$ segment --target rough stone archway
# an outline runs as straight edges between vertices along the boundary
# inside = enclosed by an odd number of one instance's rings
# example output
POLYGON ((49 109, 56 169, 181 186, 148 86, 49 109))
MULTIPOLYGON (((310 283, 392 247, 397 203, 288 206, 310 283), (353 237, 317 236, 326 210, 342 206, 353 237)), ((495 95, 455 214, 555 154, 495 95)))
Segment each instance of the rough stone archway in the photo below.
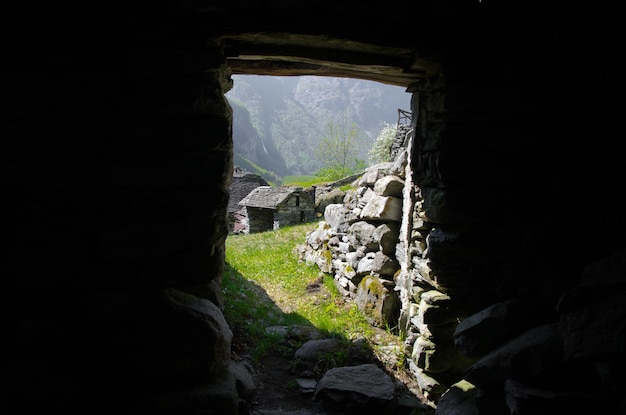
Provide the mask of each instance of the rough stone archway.
MULTIPOLYGON (((6 258, 3 262, 3 321, 6 350, 0 407, 6 412, 13 408, 100 412, 127 407, 132 412, 183 413, 236 413, 234 403, 212 393, 229 363, 229 331, 221 314, 220 279, 227 226, 228 183, 232 174, 231 114, 224 97, 231 73, 347 76, 405 86, 413 95, 413 113, 419 114, 412 166, 413 181, 421 190, 424 211, 437 230, 430 240, 429 256, 444 287, 471 313, 507 299, 520 299, 537 292, 560 299, 555 319, 559 341, 566 345, 562 366, 548 366, 545 370, 569 373, 581 368, 593 384, 591 398, 602 398, 616 414, 623 399, 623 355, 623 267, 588 266, 624 248, 623 155, 624 65, 619 55, 625 37, 615 7, 607 2, 589 2, 429 1, 368 4, 348 2, 226 2, 215 4, 159 2, 144 6, 104 7, 10 3, 3 12, 2 117, 6 258)), ((503 407, 501 384, 509 395, 520 396, 532 390, 541 372, 507 372, 507 378, 477 377, 486 390, 497 383, 497 392, 481 402, 480 413, 494 413, 503 407)), ((513 413, 538 413, 536 409, 572 402, 568 389, 556 391, 546 400, 534 395, 513 413)))

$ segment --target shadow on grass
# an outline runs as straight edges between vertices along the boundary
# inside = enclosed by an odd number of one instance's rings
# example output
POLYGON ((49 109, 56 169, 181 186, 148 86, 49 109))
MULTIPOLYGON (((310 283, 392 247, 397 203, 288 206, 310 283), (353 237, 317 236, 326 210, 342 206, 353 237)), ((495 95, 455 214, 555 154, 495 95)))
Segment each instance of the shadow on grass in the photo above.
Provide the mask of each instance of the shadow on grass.
POLYGON ((224 314, 233 332, 232 348, 234 353, 239 354, 248 353, 254 360, 258 360, 270 353, 293 354, 306 338, 307 334, 314 337, 337 338, 349 342, 344 333, 332 332, 318 328, 307 318, 296 312, 284 312, 267 293, 265 289, 252 280, 248 280, 226 261, 225 271, 222 282, 222 287, 224 295, 224 314), (289 336, 287 332, 295 327, 302 336, 289 336))
MULTIPOLYGON (((284 312, 267 293, 265 289, 254 281, 247 279, 226 261, 222 284, 224 295, 224 315, 233 332, 232 349, 234 357, 248 355, 254 364, 258 364, 265 369, 277 370, 269 376, 284 375, 290 379, 282 379, 282 385, 289 385, 289 382, 295 382, 296 373, 304 367, 295 356, 297 350, 308 340, 319 338, 330 338, 342 340, 343 344, 341 348, 321 355, 312 367, 308 367, 318 381, 326 371, 335 367, 354 366, 369 363, 375 364, 396 380, 396 394, 409 400, 415 409, 423 398, 411 388, 378 358, 371 345, 366 339, 350 340, 345 333, 320 329, 304 316, 296 312, 284 312), (275 368, 290 364, 289 374, 275 368)), ((283 389, 291 389, 294 387, 284 386, 283 389)), ((308 295, 308 291, 301 294, 308 295)))

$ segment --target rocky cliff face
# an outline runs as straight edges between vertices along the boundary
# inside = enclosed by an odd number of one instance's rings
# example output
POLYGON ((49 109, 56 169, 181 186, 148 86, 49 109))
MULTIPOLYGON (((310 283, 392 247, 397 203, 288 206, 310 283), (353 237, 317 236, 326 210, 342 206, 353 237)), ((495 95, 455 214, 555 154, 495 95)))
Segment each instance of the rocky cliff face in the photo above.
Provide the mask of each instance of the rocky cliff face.
POLYGON ((259 167, 270 171, 267 173, 261 171, 257 173, 265 175, 268 180, 274 181, 278 178, 289 174, 289 170, 282 156, 275 147, 272 141, 261 137, 253 125, 250 114, 247 108, 237 101, 230 101, 233 111, 233 140, 234 152, 237 157, 236 164, 241 167, 250 171, 254 171, 259 167))
POLYGON ((313 153, 324 133, 325 125, 329 122, 338 122, 337 116, 345 113, 359 128, 365 144, 355 152, 355 157, 366 160, 368 150, 379 133, 383 123, 395 124, 398 119, 398 109, 410 109, 410 95, 402 88, 368 81, 327 77, 310 77, 233 76, 233 89, 226 94, 233 108, 233 139, 236 153, 262 167, 283 176, 289 174, 310 174, 322 166, 313 153))

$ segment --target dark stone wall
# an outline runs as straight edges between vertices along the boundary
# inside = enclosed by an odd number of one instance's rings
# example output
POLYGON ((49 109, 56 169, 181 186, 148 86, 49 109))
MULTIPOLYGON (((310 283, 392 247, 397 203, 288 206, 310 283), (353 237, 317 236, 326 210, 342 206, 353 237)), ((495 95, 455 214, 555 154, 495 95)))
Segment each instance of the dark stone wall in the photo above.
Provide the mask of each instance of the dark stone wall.
POLYGON ((261 232, 273 229, 274 221, 274 211, 269 209, 250 207, 246 207, 247 218, 248 224, 248 233, 254 233, 261 232))
MULTIPOLYGON (((595 76, 596 87, 582 90, 572 87, 584 76, 581 72, 563 73, 558 67, 546 66, 541 76, 529 76, 515 82, 515 72, 509 74, 492 62, 490 68, 499 74, 486 78, 477 73, 475 77, 442 75, 421 85, 418 113, 416 146, 412 169, 416 185, 421 188, 427 218, 444 231, 451 227, 467 245, 462 260, 470 259, 472 269, 487 279, 485 283, 500 293, 499 298, 521 295, 537 289, 561 289, 577 282, 582 271, 589 263, 621 250, 623 243, 618 236, 626 230, 619 213, 626 207, 617 195, 626 172, 622 159, 622 142, 616 139, 623 131, 617 107, 607 105, 614 91, 624 91, 624 77, 607 74, 602 80, 595 76), (584 260, 572 260, 576 252, 583 256, 584 260), (532 272, 527 268, 532 260, 532 272)), ((480 292, 477 278, 458 278, 453 281, 469 281, 480 292)), ((464 295, 471 297, 471 292, 463 288, 464 295)), ((442 252, 443 259, 450 260, 446 252, 442 252)))
MULTIPOLYGON (((87 9, 66 14, 55 8, 7 10, 16 23, 2 28, 13 31, 3 58, 2 107, 3 232, 6 241, 2 264, 3 297, 1 303, 4 346, 0 406, 6 414, 20 407, 25 414, 40 410, 91 413, 150 407, 158 394, 171 394, 185 386, 207 385, 228 366, 231 333, 221 313, 222 300, 219 283, 224 264, 228 186, 232 172, 231 112, 223 93, 229 86, 220 50, 186 38, 184 19, 159 11, 116 10, 113 14, 87 9)), ((178 409, 199 404, 188 398, 178 409)))
MULTIPOLYGON (((414 278, 421 290, 437 289, 450 298, 438 305, 441 316, 428 324, 433 351, 412 347, 416 376, 441 382, 428 390, 430 399, 438 400, 450 384, 467 378, 480 388, 474 398, 480 413, 549 413, 558 407, 580 413, 592 407, 585 394, 607 402, 613 412, 624 402, 617 391, 624 390, 623 382, 607 380, 601 361, 613 371, 623 367, 624 351, 592 352, 582 339, 601 337, 613 345, 612 335, 592 327, 605 317, 591 317, 597 300, 612 320, 622 313, 614 304, 623 294, 619 283, 608 282, 617 274, 623 282, 624 272, 607 269, 623 259, 625 222, 620 217, 626 203, 617 196, 626 173, 623 161, 623 127, 620 117, 623 104, 608 105, 613 94, 623 94, 626 85, 623 71, 617 69, 612 48, 620 37, 608 16, 568 7, 559 15, 550 10, 533 25, 533 38, 520 34, 532 15, 501 16, 474 26, 473 13, 457 24, 471 37, 441 40, 448 55, 440 75, 420 83, 412 111, 417 115, 411 177, 423 199, 423 213, 429 227, 427 255, 419 259, 428 265, 428 278, 414 278), (467 325, 480 319, 483 332, 467 336, 480 344, 501 333, 490 325, 501 318, 491 306, 508 308, 509 300, 523 311, 523 324, 507 316, 502 323, 510 332, 473 357, 480 362, 442 371, 440 363, 451 365, 461 359, 449 352, 451 345, 463 346, 463 329, 455 336, 446 322, 471 318, 467 325), (570 326, 570 313, 560 304, 569 303, 570 290, 595 292, 591 286, 580 287, 590 264, 607 268, 601 280, 616 291, 577 304, 578 327, 570 326), (600 66, 575 64, 572 53, 573 43, 594 50, 600 66), (562 399, 563 395, 578 399, 579 407, 562 399), (573 28, 577 23, 585 26, 584 36, 573 28), (587 392, 575 382, 592 383, 587 392), (585 348, 584 358, 570 356, 585 348), (573 378, 571 369, 578 366, 580 372, 573 378), (441 335, 435 331, 449 328, 441 335), (568 341, 575 336, 580 343, 568 341)), ((443 415, 450 400, 460 407, 462 401, 449 396, 441 410, 443 415)), ((614 331, 622 333, 622 324, 617 324, 614 331)))

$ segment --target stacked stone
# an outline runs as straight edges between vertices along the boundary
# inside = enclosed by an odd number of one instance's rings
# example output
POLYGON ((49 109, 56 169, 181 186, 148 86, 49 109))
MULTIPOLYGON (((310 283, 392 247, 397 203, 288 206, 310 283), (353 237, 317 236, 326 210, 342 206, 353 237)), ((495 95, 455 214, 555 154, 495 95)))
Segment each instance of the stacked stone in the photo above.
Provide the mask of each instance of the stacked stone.
POLYGON ((412 137, 413 129, 412 124, 398 124, 395 138, 392 144, 390 151, 390 159, 393 160, 397 159, 400 153, 406 150, 412 137))
POLYGON ((626 383, 620 374, 624 369, 624 341, 626 330, 626 250, 622 250, 611 256, 597 261, 586 268, 579 283, 557 297, 539 292, 532 296, 498 302, 468 317, 459 324, 454 334, 455 344, 466 355, 476 357, 476 361, 465 370, 461 379, 440 397, 436 413, 467 415, 479 413, 508 413, 522 415, 565 413, 582 414, 601 412, 613 414, 624 413, 626 383))
POLYGON ((393 328, 397 326, 400 307, 400 303, 394 278, 401 267, 395 256, 400 224, 402 217, 402 191, 404 187, 404 173, 406 166, 406 156, 393 162, 382 163, 371 166, 354 183, 354 188, 345 193, 344 204, 329 204, 324 210, 324 221, 321 221, 318 228, 307 235, 306 244, 301 250, 301 257, 308 263, 316 263, 321 271, 332 274, 340 291, 346 296, 352 298, 367 317, 372 325, 393 328))
MULTIPOLYGON (((300 246, 300 257, 310 264, 316 264, 322 272, 332 274, 339 289, 347 297, 352 298, 373 326, 384 326, 395 329, 405 337, 405 353, 408 367, 425 397, 434 403, 455 382, 461 377, 463 372, 474 360, 462 354, 454 343, 454 333, 460 321, 459 314, 437 272, 431 269, 429 251, 446 245, 447 238, 426 217, 420 188, 413 184, 411 175, 410 144, 409 148, 401 147, 392 162, 371 166, 354 183, 354 188, 346 193, 342 203, 329 203, 324 210, 324 219, 317 228, 306 236, 306 244, 300 246)), ((403 141, 407 131, 401 130, 395 139, 403 141)))
MULTIPOLYGON (((405 338, 405 351, 407 366, 423 394, 429 401, 436 402, 459 378, 476 359, 465 355, 455 345, 454 333, 461 320, 458 305, 453 303, 439 274, 431 269, 430 250, 444 251, 450 234, 441 231, 426 217, 421 189, 411 181, 411 144, 407 147, 401 147, 392 163, 383 163, 372 166, 354 182, 354 189, 347 191, 342 203, 331 203, 324 209, 324 220, 320 222, 318 228, 307 235, 305 245, 300 246, 301 258, 310 264, 315 263, 322 272, 332 274, 340 291, 347 297, 352 298, 368 318, 372 325, 396 328, 405 338)), ((407 133, 403 130, 398 133, 397 141, 407 133)))
POLYGON ((435 403, 454 381, 472 361, 454 347, 454 333, 459 321, 458 314, 445 287, 441 285, 436 274, 429 265, 428 248, 431 243, 436 243, 431 237, 435 229, 433 224, 428 221, 424 213, 420 189, 407 183, 404 196, 404 204, 410 207, 405 214, 398 251, 403 250, 397 256, 401 259, 402 269, 396 279, 402 306, 400 317, 400 330, 404 333, 407 361, 407 365, 425 397, 435 403))

